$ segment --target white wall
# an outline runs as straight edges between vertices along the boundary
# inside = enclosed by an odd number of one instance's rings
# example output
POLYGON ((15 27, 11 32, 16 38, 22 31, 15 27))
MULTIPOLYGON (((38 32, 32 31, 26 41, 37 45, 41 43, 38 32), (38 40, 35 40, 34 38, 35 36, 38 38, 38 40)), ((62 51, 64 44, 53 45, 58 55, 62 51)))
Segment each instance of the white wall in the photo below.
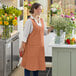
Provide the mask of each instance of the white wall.
POLYGON ((48 0, 35 0, 42 5, 43 9, 43 14, 42 12, 41 16, 44 20, 47 25, 47 10, 48 12, 47 8, 48 4, 48 0))

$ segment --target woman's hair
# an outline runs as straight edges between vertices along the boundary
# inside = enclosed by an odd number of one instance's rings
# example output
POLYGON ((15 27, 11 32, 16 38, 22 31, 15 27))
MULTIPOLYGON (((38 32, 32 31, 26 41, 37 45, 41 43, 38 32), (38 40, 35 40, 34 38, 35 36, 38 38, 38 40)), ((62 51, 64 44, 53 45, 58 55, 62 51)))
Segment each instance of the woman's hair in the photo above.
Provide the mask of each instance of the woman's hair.
POLYGON ((31 8, 30 13, 33 14, 34 13, 34 9, 36 9, 40 6, 42 5, 38 3, 34 3, 31 8))

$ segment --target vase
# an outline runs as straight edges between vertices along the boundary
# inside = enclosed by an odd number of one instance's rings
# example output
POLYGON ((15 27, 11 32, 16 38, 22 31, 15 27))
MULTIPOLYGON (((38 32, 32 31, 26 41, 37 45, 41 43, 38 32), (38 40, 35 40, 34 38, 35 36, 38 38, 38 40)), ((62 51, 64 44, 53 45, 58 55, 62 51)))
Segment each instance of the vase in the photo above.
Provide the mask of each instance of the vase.
POLYGON ((4 39, 8 39, 10 36, 9 26, 3 26, 3 30, 1 38, 4 39))
POLYGON ((64 33, 61 29, 60 31, 60 35, 58 35, 56 34, 55 40, 55 44, 64 44, 65 42, 65 31, 64 33))
POLYGON ((12 33, 14 29, 14 26, 13 25, 9 25, 9 29, 10 33, 12 33))
POLYGON ((60 36, 57 36, 56 34, 55 40, 55 44, 60 44, 60 36))
POLYGON ((65 44, 65 38, 66 32, 62 32, 60 38, 60 44, 65 44))
POLYGON ((1 24, 0 26, 0 38, 1 36, 3 31, 2 26, 1 24))

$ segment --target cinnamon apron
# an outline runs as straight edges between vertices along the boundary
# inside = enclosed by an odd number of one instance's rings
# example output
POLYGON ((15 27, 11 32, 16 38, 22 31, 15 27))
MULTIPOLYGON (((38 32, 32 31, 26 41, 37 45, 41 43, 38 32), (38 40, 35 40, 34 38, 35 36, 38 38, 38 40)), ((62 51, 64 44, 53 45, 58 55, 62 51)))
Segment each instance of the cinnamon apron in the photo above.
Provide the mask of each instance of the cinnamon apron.
POLYGON ((44 45, 44 24, 42 19, 40 19, 41 21, 42 26, 41 27, 37 25, 35 21, 32 19, 31 18, 33 25, 33 30, 31 34, 29 34, 25 48, 25 50, 22 60, 21 65, 22 67, 31 71, 37 71, 35 70, 45 71, 46 69, 45 62, 45 58, 44 45))

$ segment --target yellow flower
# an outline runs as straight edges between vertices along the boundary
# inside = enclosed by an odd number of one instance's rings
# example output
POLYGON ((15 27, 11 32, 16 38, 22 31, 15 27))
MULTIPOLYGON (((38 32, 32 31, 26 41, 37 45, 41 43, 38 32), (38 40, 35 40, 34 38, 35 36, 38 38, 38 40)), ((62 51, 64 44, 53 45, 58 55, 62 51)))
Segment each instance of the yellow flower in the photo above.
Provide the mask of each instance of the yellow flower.
POLYGON ((7 16, 7 13, 5 13, 5 16, 7 16))
POLYGON ((2 20, 1 16, 0 19, 1 20, 2 20))
POLYGON ((17 22, 16 18, 15 20, 14 18, 13 22, 17 22))
POLYGON ((10 16, 10 20, 11 19, 14 17, 10 16))
POLYGON ((13 26, 17 26, 17 22, 13 24, 15 25, 13 26))
POLYGON ((8 21, 4 21, 4 25, 9 25, 9 22, 8 21))
POLYGON ((17 26, 17 20, 14 19, 12 22, 14 26, 17 26))
POLYGON ((7 17, 7 20, 9 20, 9 17, 7 17))
POLYGON ((3 18, 4 16, 5 15, 0 16, 3 18))
POLYGON ((44 11, 44 9, 42 9, 42 14, 44 11))
POLYGON ((2 21, 0 21, 0 25, 2 25, 2 21))

